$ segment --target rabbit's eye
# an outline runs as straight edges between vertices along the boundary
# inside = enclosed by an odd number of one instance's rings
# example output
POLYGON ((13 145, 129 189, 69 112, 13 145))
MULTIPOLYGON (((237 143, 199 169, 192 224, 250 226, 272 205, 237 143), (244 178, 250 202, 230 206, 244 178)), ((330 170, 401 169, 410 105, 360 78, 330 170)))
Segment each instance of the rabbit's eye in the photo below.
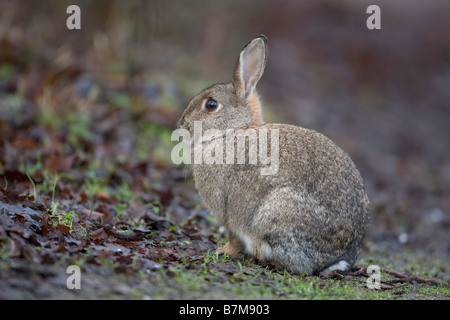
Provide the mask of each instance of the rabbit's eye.
POLYGON ((219 103, 213 99, 211 98, 210 98, 205 102, 204 109, 211 112, 216 111, 219 106, 219 103))

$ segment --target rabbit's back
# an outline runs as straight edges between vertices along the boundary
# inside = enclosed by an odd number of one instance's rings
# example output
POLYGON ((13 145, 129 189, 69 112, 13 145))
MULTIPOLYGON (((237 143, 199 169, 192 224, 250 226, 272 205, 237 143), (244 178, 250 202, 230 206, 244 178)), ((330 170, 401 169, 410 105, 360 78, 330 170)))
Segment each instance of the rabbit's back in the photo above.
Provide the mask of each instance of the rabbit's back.
MULTIPOLYGON (((216 201, 207 201, 215 207, 222 206, 224 199, 219 199, 225 197, 231 200, 236 210, 254 208, 261 202, 265 195, 273 190, 288 187, 292 190, 300 190, 315 202, 321 209, 320 219, 327 221, 332 218, 341 217, 348 217, 355 218, 364 214, 369 205, 360 173, 348 155, 327 137, 315 131, 296 126, 281 124, 266 124, 249 129, 257 131, 258 137, 263 128, 270 138, 271 130, 278 130, 279 139, 278 146, 278 171, 272 175, 261 175, 261 168, 265 166, 260 163, 254 164, 238 164, 237 151, 233 164, 194 164, 194 179, 202 197, 218 199, 216 201)), ((226 143, 220 142, 224 149, 223 154, 226 158, 226 143)), ((268 138, 268 149, 267 153, 270 154, 272 146, 268 138)), ((250 152, 246 143, 246 153, 250 152)))

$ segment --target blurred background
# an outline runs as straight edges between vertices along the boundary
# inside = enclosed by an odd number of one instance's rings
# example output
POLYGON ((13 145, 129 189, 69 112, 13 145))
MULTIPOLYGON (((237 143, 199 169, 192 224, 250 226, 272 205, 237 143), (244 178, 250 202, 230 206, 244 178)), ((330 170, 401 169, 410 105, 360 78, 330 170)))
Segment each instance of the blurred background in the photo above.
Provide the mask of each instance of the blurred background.
MULTIPOLYGON (((238 54, 245 44, 259 34, 265 34, 269 40, 269 57, 265 73, 258 86, 266 121, 291 123, 320 131, 332 139, 351 156, 361 172, 373 205, 373 225, 365 248, 372 254, 411 252, 418 257, 443 264, 439 270, 447 275, 450 251, 450 4, 447 0, 325 1, 192 1, 74 1, 10 1, 0 0, 0 170, 13 181, 13 173, 41 162, 43 167, 60 170, 87 167, 89 163, 99 163, 97 170, 114 157, 127 173, 144 163, 153 163, 148 171, 150 184, 166 168, 170 168, 170 134, 187 103, 198 92, 212 83, 230 81, 238 54), (381 9, 381 30, 368 30, 366 7, 376 3, 381 9), (68 30, 66 8, 73 3, 81 8, 81 30, 68 30), (74 152, 77 156, 75 160, 69 157, 74 152)), ((183 182, 187 188, 193 184, 189 179, 183 182)))

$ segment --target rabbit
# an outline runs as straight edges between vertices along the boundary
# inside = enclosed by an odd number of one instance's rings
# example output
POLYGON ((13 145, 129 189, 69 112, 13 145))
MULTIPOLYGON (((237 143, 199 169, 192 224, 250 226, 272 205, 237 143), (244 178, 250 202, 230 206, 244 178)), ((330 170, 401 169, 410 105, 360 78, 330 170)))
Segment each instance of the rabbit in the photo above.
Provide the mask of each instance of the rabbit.
MULTIPOLYGON (((348 155, 327 137, 313 130, 291 125, 267 123, 263 121, 260 100, 255 88, 264 71, 268 54, 268 38, 261 34, 247 44, 239 55, 231 82, 215 84, 203 90, 189 102, 178 123, 178 128, 187 130, 192 134, 195 122, 201 123, 203 131, 214 129, 220 133, 255 131, 259 135, 263 132, 278 131, 278 170, 275 175, 262 174, 260 169, 267 165, 262 163, 193 163, 193 177, 195 186, 204 204, 228 233, 229 241, 215 251, 236 258, 244 254, 252 256, 260 262, 274 265, 296 274, 325 275, 335 270, 346 272, 354 266, 363 240, 370 224, 370 203, 360 173, 348 155)), ((205 148, 212 146, 220 140, 216 133, 216 137, 193 142, 205 148)), ((273 142, 267 148, 269 152, 276 146, 273 142)), ((248 152, 249 143, 244 146, 248 152)))

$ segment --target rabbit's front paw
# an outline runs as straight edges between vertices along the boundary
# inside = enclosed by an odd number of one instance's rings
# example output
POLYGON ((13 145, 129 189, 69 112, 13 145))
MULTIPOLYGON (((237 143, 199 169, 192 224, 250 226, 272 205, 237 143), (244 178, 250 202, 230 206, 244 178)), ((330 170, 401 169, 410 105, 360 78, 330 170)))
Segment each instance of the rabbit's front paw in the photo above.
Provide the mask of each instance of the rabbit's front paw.
POLYGON ((228 241, 224 246, 218 248, 215 252, 221 254, 225 254, 231 257, 232 258, 237 258, 242 248, 238 243, 228 241))

